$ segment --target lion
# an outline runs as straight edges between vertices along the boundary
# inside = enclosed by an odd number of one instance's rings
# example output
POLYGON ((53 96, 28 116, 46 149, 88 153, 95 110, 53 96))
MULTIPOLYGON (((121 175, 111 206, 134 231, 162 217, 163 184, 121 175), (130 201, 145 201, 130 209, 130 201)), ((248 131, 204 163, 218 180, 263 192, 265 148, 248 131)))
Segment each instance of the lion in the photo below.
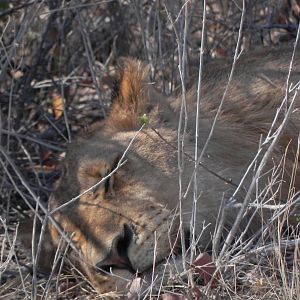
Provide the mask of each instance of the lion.
MULTIPOLYGON (((299 55, 295 57, 291 73, 288 78, 293 47, 283 46, 276 48, 266 48, 240 55, 216 122, 214 120, 227 85, 231 62, 224 60, 215 61, 204 65, 201 88, 197 136, 198 158, 205 144, 195 177, 195 128, 197 89, 196 84, 186 95, 186 103, 182 102, 182 96, 165 96, 158 92, 149 79, 149 67, 137 59, 129 58, 123 60, 118 83, 109 116, 103 121, 80 134, 68 147, 64 161, 62 174, 49 201, 49 215, 48 229, 52 242, 51 251, 62 245, 72 245, 69 257, 89 279, 99 293, 125 289, 125 285, 121 277, 129 278, 135 274, 143 274, 169 257, 171 252, 179 254, 182 244, 180 227, 186 241, 193 230, 199 249, 204 249, 211 243, 223 199, 241 203, 249 190, 257 166, 251 163, 260 149, 265 149, 265 139, 278 131, 292 100, 291 93, 298 88, 300 76, 299 55), (185 133, 182 137, 178 132, 179 114, 185 133), (70 238, 62 244, 62 231, 70 238), (242 184, 238 193, 234 193, 242 179, 242 184), (251 172, 243 178, 249 167, 251 172), (121 276, 111 276, 111 272, 121 276), (190 226, 193 217, 194 227, 190 226), (195 204, 195 186, 197 191, 195 204), (273 121, 276 114, 278 121, 273 121)), ((299 191, 299 179, 290 169, 298 165, 298 146, 300 127, 299 96, 296 96, 291 113, 281 135, 267 160, 251 193, 254 199, 263 199, 272 204, 290 199, 292 191, 299 191), (272 181, 277 166, 283 172, 272 181), (265 191, 264 197, 259 195, 260 191, 265 191)), ((230 209, 225 218, 224 227, 231 226, 237 217, 238 209, 230 209)), ((250 230, 255 231, 261 226, 261 216, 252 218, 250 230)))

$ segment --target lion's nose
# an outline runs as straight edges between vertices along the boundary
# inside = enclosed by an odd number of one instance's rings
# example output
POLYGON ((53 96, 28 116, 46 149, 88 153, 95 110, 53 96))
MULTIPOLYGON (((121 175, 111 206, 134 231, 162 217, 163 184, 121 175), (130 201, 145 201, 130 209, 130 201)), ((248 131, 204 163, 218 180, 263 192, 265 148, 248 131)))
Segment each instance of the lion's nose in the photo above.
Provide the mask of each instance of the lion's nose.
POLYGON ((122 269, 126 269, 133 273, 137 272, 133 268, 131 263, 128 257, 128 249, 133 237, 133 232, 130 226, 124 223, 122 234, 118 235, 112 242, 112 246, 109 253, 105 259, 95 265, 104 271, 109 271, 111 267, 114 267, 122 269))

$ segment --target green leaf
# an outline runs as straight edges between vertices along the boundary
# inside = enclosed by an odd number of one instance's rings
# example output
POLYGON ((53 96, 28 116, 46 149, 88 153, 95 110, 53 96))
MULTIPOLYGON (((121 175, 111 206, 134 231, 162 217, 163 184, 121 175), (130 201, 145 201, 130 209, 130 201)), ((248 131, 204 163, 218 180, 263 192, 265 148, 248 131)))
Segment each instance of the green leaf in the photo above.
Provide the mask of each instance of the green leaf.
POLYGON ((143 115, 139 117, 140 126, 141 125, 148 125, 149 123, 149 116, 148 118, 147 114, 143 114, 143 115))

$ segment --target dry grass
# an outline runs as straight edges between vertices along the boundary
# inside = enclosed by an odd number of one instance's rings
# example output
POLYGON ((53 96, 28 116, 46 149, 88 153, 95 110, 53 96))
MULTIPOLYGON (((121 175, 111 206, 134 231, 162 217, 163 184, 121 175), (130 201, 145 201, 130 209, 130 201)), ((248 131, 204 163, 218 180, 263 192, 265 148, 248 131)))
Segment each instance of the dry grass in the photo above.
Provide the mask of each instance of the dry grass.
MULTIPOLYGON (((159 84, 160 89, 167 94, 185 90, 199 69, 199 49, 201 45, 200 67, 213 57, 238 57, 240 49, 249 50, 262 44, 268 45, 295 38, 297 34, 296 20, 299 16, 297 1, 291 1, 290 7, 286 1, 254 1, 255 5, 247 2, 247 11, 243 10, 242 1, 207 0, 205 18, 199 1, 158 1, 75 1, 11 1, 0 2, 0 73, 0 264, 0 299, 57 299, 113 299, 119 296, 115 294, 98 296, 83 276, 69 264, 69 270, 63 270, 49 278, 35 272, 35 257, 37 249, 26 250, 17 237, 25 238, 31 231, 18 226, 28 218, 43 221, 48 198, 60 173, 59 162, 63 155, 65 147, 79 129, 104 118, 109 107, 114 85, 117 63, 121 57, 130 56, 139 58, 149 63, 151 70, 151 79, 159 84)), ((221 275, 217 289, 211 289, 209 285, 199 285, 200 299, 300 299, 298 231, 286 232, 279 216, 289 214, 290 202, 299 202, 299 195, 292 197, 287 205, 274 209, 274 218, 253 240, 248 242, 236 240, 236 228, 228 236, 227 244, 216 246, 214 256, 221 275)), ((145 289, 143 297, 154 297, 166 290, 193 298, 195 294, 190 285, 195 280, 190 277, 189 283, 175 280, 176 284, 161 287, 159 291, 145 289)), ((244 211, 249 203, 249 196, 244 203, 244 211)), ((273 180, 280 176, 281 165, 273 180)), ((199 159, 199 153, 195 153, 195 160, 199 159)), ((255 190, 255 179, 251 188, 255 190)), ((181 134, 185 134, 183 124, 181 134)), ((179 142, 178 149, 183 149, 179 142)))

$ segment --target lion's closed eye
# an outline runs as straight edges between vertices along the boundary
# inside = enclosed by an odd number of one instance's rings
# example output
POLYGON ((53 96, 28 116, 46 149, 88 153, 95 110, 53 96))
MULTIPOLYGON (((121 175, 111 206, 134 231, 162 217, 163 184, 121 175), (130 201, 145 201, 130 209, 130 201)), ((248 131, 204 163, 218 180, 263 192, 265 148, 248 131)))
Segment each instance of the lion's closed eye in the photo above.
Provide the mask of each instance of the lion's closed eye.
POLYGON ((105 192, 106 194, 113 191, 114 182, 115 176, 116 175, 112 174, 105 180, 105 192))
POLYGON ((107 173, 107 168, 105 163, 100 161, 101 162, 97 161, 90 160, 88 161, 82 161, 80 164, 77 177, 80 186, 81 192, 90 188, 98 183, 101 183, 95 187, 92 192, 93 194, 97 191, 101 189, 103 189, 105 183, 106 182, 102 181, 105 177, 107 173))
POLYGON ((84 182, 84 188, 88 188, 94 185, 97 185, 93 188, 92 192, 95 198, 100 195, 107 196, 114 195, 114 187, 116 179, 116 173, 115 169, 117 168, 119 160, 120 160, 120 155, 118 155, 112 160, 114 162, 110 163, 106 161, 91 161, 82 165, 84 166, 80 172, 81 174, 80 178, 81 186, 84 182))
POLYGON ((109 171, 107 175, 110 175, 105 182, 105 194, 110 194, 108 195, 114 196, 115 192, 114 190, 116 178, 116 174, 115 170, 118 166, 118 164, 120 160, 121 156, 119 154, 114 160, 112 167, 109 171))
POLYGON ((104 177, 105 176, 105 172, 101 166, 97 166, 97 164, 91 166, 87 166, 84 170, 85 175, 98 179, 100 179, 104 177))

